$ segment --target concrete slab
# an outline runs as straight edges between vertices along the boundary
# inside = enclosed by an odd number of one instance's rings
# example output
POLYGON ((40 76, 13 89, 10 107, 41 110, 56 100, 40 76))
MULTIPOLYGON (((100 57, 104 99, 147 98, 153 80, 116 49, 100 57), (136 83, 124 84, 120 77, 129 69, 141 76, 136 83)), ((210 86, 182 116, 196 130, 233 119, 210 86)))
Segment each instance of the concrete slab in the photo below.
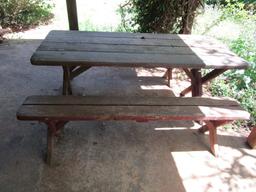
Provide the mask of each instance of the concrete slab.
MULTIPOLYGON (((21 122, 16 120, 16 111, 26 96, 40 94, 56 95, 61 94, 61 69, 57 67, 46 67, 32 66, 29 61, 31 55, 42 40, 19 40, 0 44, 0 133, 1 137, 0 144, 0 191, 8 192, 15 191, 70 191, 135 191, 145 191, 149 192, 168 191, 256 191, 256 154, 254 150, 250 150, 245 143, 245 135, 231 130, 219 130, 220 158, 215 158, 209 153, 208 135, 197 134, 198 125, 192 122, 151 122, 147 123, 125 122, 74 122, 67 124, 63 133, 57 142, 53 167, 46 166, 43 161, 46 143, 46 129, 45 125, 33 122, 21 122)), ((165 81, 160 77, 164 74, 164 69, 147 69, 93 68, 73 81, 74 93, 78 95, 156 95, 174 96, 181 90, 184 82, 172 81, 172 90, 167 87, 165 81)))

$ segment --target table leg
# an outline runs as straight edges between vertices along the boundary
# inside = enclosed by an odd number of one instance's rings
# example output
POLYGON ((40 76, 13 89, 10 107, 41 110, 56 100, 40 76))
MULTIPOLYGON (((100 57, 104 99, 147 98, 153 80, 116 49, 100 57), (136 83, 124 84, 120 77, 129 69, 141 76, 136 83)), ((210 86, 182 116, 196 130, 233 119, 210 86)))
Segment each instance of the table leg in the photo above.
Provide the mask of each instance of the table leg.
POLYGON ((70 72, 71 72, 69 67, 65 66, 63 66, 63 95, 72 95, 72 91, 70 79, 70 72))
POLYGON ((191 79, 192 91, 192 97, 198 96, 202 96, 202 83, 201 70, 199 69, 192 69, 191 71, 193 78, 191 79))
POLYGON ((163 76, 163 78, 166 78, 168 83, 167 86, 170 87, 170 81, 172 78, 172 70, 174 69, 170 68, 167 68, 167 70, 163 76))
POLYGON ((170 81, 172 78, 172 68, 168 68, 167 71, 167 77, 168 87, 170 87, 170 81))
MULTIPOLYGON (((204 84, 215 78, 226 71, 228 69, 214 69, 203 77, 201 79, 202 84, 204 84)), ((180 96, 184 96, 192 90, 192 85, 183 90, 180 94, 180 96)), ((194 77, 190 71, 186 70, 184 70, 189 77, 190 77, 192 83, 192 80, 194 77)), ((192 73, 192 70, 191 71, 192 73)))

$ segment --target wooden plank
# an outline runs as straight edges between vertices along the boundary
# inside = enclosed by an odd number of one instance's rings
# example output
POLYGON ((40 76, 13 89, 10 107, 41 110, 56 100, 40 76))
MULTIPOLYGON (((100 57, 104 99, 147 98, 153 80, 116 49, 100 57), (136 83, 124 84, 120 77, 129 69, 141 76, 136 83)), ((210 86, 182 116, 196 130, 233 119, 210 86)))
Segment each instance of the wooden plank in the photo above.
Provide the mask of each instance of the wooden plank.
POLYGON ((198 47, 213 48, 213 47, 227 49, 227 47, 218 41, 210 37, 193 35, 187 35, 165 34, 161 34, 139 33, 125 33, 107 32, 103 32, 67 31, 51 31, 46 37, 45 41, 52 42, 70 42, 74 43, 78 42, 83 43, 87 42, 105 44, 103 43, 110 44, 127 44, 142 45, 145 43, 148 45, 169 45, 173 43, 174 46, 185 46, 190 45, 191 47, 196 46, 198 47))
MULTIPOLYGON (((143 38, 148 39, 154 39, 173 40, 181 40, 192 39, 198 43, 204 42, 208 42, 210 45, 217 44, 221 44, 220 42, 215 39, 211 37, 199 35, 192 35, 176 34, 172 34, 152 33, 138 33, 118 32, 101 32, 81 31, 76 31, 56 30, 52 30, 47 36, 47 40, 54 40, 56 36, 66 39, 71 39, 75 37, 76 37, 80 38, 85 36, 90 37, 95 37, 102 38, 100 37, 115 38, 120 38, 135 39, 139 39, 143 38)), ((226 47, 226 46, 222 44, 222 46, 226 47)))
POLYGON ((67 8, 68 17, 69 23, 69 29, 72 30, 79 30, 78 21, 77 15, 76 0, 66 0, 67 8))
POLYGON ((68 121, 77 120, 124 120, 147 121, 172 120, 230 120, 245 119, 249 119, 249 114, 240 107, 236 106, 217 107, 199 106, 171 106, 173 107, 165 106, 102 106, 76 105, 75 107, 72 105, 24 105, 17 111, 17 118, 20 120, 30 120, 47 121, 51 119, 64 120, 70 120, 68 121))
POLYGON ((178 54, 187 55, 185 54, 191 55, 195 54, 200 55, 208 55, 210 54, 216 56, 236 56, 235 54, 226 49, 216 49, 212 47, 207 49, 205 48, 191 47, 182 47, 160 46, 156 46, 136 45, 138 46, 131 45, 127 45, 123 44, 119 45, 114 45, 110 46, 109 44, 96 44, 76 42, 72 43, 62 42, 55 42, 43 41, 40 46, 39 45, 38 51, 77 51, 100 52, 106 52, 129 53, 134 53, 165 54, 178 54))
POLYGON ((146 105, 153 106, 221 106, 239 106, 239 103, 235 100, 231 98, 223 97, 193 97, 194 98, 188 97, 183 97, 185 98, 177 97, 138 97, 134 97, 128 96, 130 97, 104 96, 64 96, 66 97, 60 96, 30 96, 24 101, 24 105, 115 105, 142 106, 146 105))
MULTIPOLYGON (((128 39, 135 38, 139 38, 144 37, 150 39, 180 39, 182 35, 178 34, 169 34, 149 33, 139 33, 119 32, 104 32, 80 31, 72 31, 72 32, 65 30, 51 30, 47 36, 48 41, 49 40, 53 39, 57 36, 60 36, 64 38, 72 38, 70 37, 75 36, 82 37, 80 36, 97 37, 102 37, 121 38, 130 38, 128 39)), ((199 36, 202 37, 206 37, 204 36, 199 36)))
POLYGON ((50 40, 47 36, 45 40, 45 41, 50 42, 54 42, 59 43, 63 42, 64 43, 83 43, 100 44, 121 45, 123 44, 128 45, 133 45, 138 46, 136 45, 161 46, 184 47, 190 46, 191 47, 196 47, 213 48, 217 49, 220 48, 224 48, 226 47, 221 44, 216 44, 205 41, 199 41, 191 39, 172 39, 168 40, 164 39, 156 39, 136 38, 123 38, 103 37, 90 37, 83 35, 85 36, 76 36, 69 38, 64 38, 61 36, 57 36, 50 40))
POLYGON ((205 66, 202 60, 195 55, 181 55, 183 56, 175 55, 149 54, 125 53, 117 53, 95 52, 83 52, 75 51, 77 52, 59 51, 36 51, 31 58, 31 63, 35 65, 56 65, 54 66, 63 65, 69 65, 92 66, 103 66, 126 67, 147 67, 151 68, 156 67, 162 67, 169 68, 180 67, 184 68, 189 66, 195 68, 204 68, 205 66))
POLYGON ((232 68, 240 69, 248 67, 248 63, 231 52, 224 46, 204 37, 184 36, 157 34, 144 34, 148 36, 146 38, 140 34, 120 33, 90 32, 79 32, 53 31, 49 33, 46 39, 38 49, 31 59, 32 64, 39 65, 60 65, 64 64, 74 66, 78 65, 80 63, 85 66, 106 66, 129 67, 161 67, 172 68, 176 67, 193 68, 199 69, 200 68, 223 68, 227 69, 232 68), (169 40, 165 38, 171 38, 169 40))
POLYGON ((76 65, 80 64, 82 66, 105 66, 128 67, 153 67, 176 68, 227 68, 235 68, 239 69, 248 67, 248 63, 244 60, 238 57, 229 57, 221 56, 217 57, 212 55, 208 56, 186 55, 153 54, 127 53, 114 53, 100 52, 62 51, 36 51, 31 58, 31 63, 35 65, 51 65, 55 66, 62 65, 76 65))

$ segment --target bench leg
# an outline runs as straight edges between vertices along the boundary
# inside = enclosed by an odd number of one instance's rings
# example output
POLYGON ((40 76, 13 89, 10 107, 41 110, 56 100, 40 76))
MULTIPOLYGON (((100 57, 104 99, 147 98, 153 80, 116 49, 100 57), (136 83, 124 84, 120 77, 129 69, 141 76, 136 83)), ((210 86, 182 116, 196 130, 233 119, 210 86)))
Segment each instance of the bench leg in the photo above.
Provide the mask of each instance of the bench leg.
POLYGON ((49 165, 51 165, 52 161, 52 153, 54 145, 54 137, 56 133, 56 123, 51 121, 52 122, 47 122, 48 129, 47 132, 47 150, 46 163, 49 165))
POLYGON ((49 165, 53 164, 52 163, 52 156, 54 145, 54 140, 55 136, 58 136, 66 123, 68 123, 68 121, 48 121, 50 122, 45 122, 47 125, 48 126, 47 131, 47 146, 46 163, 49 165))
POLYGON ((217 127, 218 127, 225 124, 232 122, 230 121, 205 121, 206 125, 205 125, 198 129, 198 130, 200 133, 204 133, 208 131, 209 131, 209 138, 211 151, 213 154, 213 155, 217 157, 218 156, 218 152, 217 137, 217 127))
POLYGON ((213 122, 209 121, 207 121, 206 124, 208 127, 209 133, 210 147, 211 151, 215 157, 218 157, 218 151, 217 136, 217 132, 216 127, 213 122))

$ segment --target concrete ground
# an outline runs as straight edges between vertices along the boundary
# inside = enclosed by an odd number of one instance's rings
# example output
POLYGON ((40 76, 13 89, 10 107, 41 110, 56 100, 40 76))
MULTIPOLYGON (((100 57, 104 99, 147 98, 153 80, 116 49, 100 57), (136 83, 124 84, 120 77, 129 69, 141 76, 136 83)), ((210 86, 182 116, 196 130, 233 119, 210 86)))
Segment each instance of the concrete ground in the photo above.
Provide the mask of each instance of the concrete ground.
MULTIPOLYGON (((31 55, 39 44, 41 40, 21 40, 0 44, 0 115, 0 192, 57 191, 65 192, 76 191, 97 191, 112 192, 129 191, 164 192, 189 191, 193 192, 208 191, 256 191, 256 152, 249 149, 245 143, 246 139, 246 134, 241 133, 230 130, 219 130, 218 141, 220 145, 220 157, 216 158, 209 152, 208 135, 197 134, 198 125, 192 122, 150 122, 146 123, 126 122, 100 122, 96 121, 84 122, 73 122, 66 125, 64 132, 56 143, 54 165, 49 168, 43 161, 46 144, 46 125, 35 122, 25 122, 17 121, 15 116, 17 109, 27 95, 61 95, 61 69, 57 67, 46 67, 32 66, 29 61, 31 55)), ((172 90, 167 87, 162 76, 164 69, 147 70, 141 69, 93 68, 73 81, 74 94, 79 95, 142 95, 158 95, 173 96, 184 86, 175 81, 172 82, 172 90)))

